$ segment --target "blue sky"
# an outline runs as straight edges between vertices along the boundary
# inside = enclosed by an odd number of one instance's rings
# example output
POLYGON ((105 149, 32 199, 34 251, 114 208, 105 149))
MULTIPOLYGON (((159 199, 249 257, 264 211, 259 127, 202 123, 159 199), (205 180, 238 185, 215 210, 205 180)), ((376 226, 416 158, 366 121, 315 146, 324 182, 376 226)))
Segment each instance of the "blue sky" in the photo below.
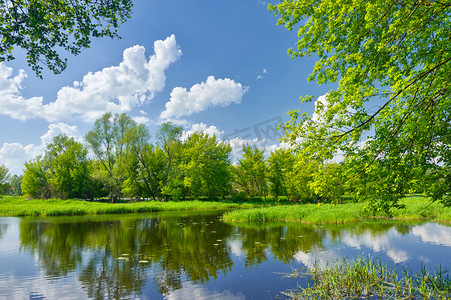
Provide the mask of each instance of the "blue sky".
POLYGON ((27 65, 23 51, 15 50, 16 60, 0 64, 0 164, 5 163, 14 175, 22 173, 24 163, 42 152, 55 134, 63 133, 81 140, 91 128, 95 119, 108 111, 126 113, 139 122, 147 124, 152 132, 163 122, 169 120, 181 125, 187 133, 194 130, 205 130, 230 140, 234 150, 235 160, 239 155, 239 149, 243 143, 254 142, 269 149, 276 147, 278 135, 271 130, 278 121, 287 119, 286 112, 294 108, 313 113, 314 103, 301 104, 299 97, 308 94, 318 97, 325 94, 330 87, 320 86, 313 82, 308 83, 306 79, 313 69, 315 57, 291 60, 286 51, 297 42, 297 34, 277 25, 277 18, 267 10, 267 3, 257 0, 197 1, 167 0, 135 0, 131 18, 118 29, 122 39, 94 39, 90 47, 77 56, 64 53, 68 60, 68 68, 61 74, 55 75, 48 71, 43 72, 44 79, 38 79, 27 65))

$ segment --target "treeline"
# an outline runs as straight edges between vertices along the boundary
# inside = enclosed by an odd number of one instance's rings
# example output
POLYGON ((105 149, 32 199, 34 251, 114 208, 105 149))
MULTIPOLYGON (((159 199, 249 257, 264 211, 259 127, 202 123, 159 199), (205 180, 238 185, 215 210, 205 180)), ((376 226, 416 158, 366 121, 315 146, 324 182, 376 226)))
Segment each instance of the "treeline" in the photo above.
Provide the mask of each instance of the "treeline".
POLYGON ((198 199, 203 198, 214 199, 230 197, 242 199, 253 197, 267 198, 271 196, 277 199, 281 197, 290 201, 298 201, 306 199, 339 199, 345 192, 346 188, 341 176, 339 163, 321 164, 307 161, 289 149, 280 149, 272 152, 267 159, 264 155, 264 149, 247 145, 243 146, 243 155, 236 165, 231 164, 231 148, 227 141, 219 141, 217 137, 198 132, 192 134, 182 140, 182 128, 169 123, 163 123, 155 134, 156 140, 153 144, 146 126, 135 122, 125 114, 114 115, 107 113, 95 122, 94 126, 85 137, 86 145, 64 135, 55 136, 52 143, 48 145, 44 154, 26 163, 21 185, 22 193, 30 198, 73 198, 94 199, 108 197, 112 203, 123 197, 152 199, 161 201, 198 199), (94 155, 90 158, 88 148, 94 155))

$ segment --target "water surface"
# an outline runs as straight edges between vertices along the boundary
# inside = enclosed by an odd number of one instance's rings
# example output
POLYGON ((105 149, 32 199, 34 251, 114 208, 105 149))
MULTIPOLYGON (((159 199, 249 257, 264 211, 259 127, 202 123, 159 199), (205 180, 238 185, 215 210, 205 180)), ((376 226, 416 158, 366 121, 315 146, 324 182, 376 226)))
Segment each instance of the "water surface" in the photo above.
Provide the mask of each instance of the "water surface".
POLYGON ((266 299, 283 298, 280 292, 306 283, 304 278, 299 283, 282 275, 294 269, 312 265, 315 261, 322 264, 347 258, 351 259, 370 254, 378 257, 391 268, 396 264, 416 271, 423 265, 433 270, 439 264, 447 268, 451 267, 451 228, 437 223, 399 223, 379 222, 353 223, 340 226, 311 226, 294 223, 250 224, 231 224, 220 221, 220 212, 192 212, 128 215, 39 218, 0 218, 0 299, 88 299, 266 299))

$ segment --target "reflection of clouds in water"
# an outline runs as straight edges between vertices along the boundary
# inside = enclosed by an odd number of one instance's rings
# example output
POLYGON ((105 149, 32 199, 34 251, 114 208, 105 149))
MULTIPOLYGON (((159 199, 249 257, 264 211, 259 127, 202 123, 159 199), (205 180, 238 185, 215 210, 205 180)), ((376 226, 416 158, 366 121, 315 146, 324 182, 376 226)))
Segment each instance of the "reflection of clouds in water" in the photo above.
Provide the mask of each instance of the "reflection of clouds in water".
POLYGON ((309 268, 312 268, 316 264, 320 267, 324 267, 328 264, 334 263, 342 261, 342 255, 338 254, 333 250, 326 251, 316 252, 311 252, 307 253, 302 251, 298 251, 294 256, 296 260, 302 263, 309 268))
POLYGON ((185 282, 183 288, 176 290, 172 291, 164 296, 164 299, 174 300, 177 299, 209 299, 240 300, 244 300, 245 296, 240 293, 236 294, 236 295, 229 290, 226 290, 222 292, 211 291, 206 288, 201 286, 195 285, 189 282, 185 282))
POLYGON ((369 230, 361 234, 357 235, 352 234, 349 232, 344 233, 341 241, 346 245, 353 248, 360 249, 363 247, 369 248, 376 252, 384 252, 392 259, 394 263, 401 263, 407 261, 409 257, 407 252, 403 250, 395 248, 392 244, 393 244, 393 239, 398 236, 397 232, 393 227, 385 234, 381 236, 376 236, 369 230))
POLYGON ((76 277, 72 277, 61 279, 59 279, 59 283, 55 285, 53 280, 49 280, 44 277, 42 273, 36 277, 25 277, 27 278, 11 276, 8 279, 4 278, 0 281, 0 287, 1 295, 8 295, 7 299, 87 299, 87 294, 81 287, 76 277))
POLYGON ((236 256, 240 257, 244 256, 244 253, 242 249, 242 242, 241 238, 240 240, 235 239, 235 240, 230 241, 229 240, 228 245, 230 248, 231 253, 235 255, 236 256))
POLYGON ((436 245, 451 246, 451 228, 439 224, 433 223, 428 223, 420 226, 413 227, 412 231, 412 235, 420 237, 423 242, 427 243, 431 243, 436 245))

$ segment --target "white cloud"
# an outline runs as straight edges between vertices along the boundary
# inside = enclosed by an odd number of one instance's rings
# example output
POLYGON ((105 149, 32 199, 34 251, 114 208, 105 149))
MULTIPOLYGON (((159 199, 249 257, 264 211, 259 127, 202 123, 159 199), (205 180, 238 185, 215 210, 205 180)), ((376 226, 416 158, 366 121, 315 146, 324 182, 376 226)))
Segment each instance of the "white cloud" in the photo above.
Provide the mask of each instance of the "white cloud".
POLYGON ((138 124, 148 124, 150 121, 150 119, 144 116, 135 116, 137 117, 132 117, 133 120, 138 124))
POLYGON ((28 99, 22 98, 21 91, 22 88, 21 83, 27 76, 24 70, 19 70, 19 73, 15 76, 13 76, 13 69, 0 62, 0 114, 8 115, 15 119, 24 120, 37 117, 42 114, 42 97, 35 97, 28 99))
POLYGON ((214 76, 208 76, 207 81, 192 86, 189 91, 185 88, 179 87, 174 88, 171 93, 169 102, 166 103, 166 109, 161 113, 160 118, 165 119, 173 117, 178 117, 185 116, 205 110, 210 107, 221 106, 226 106, 235 103, 240 103, 245 92, 247 92, 247 88, 229 78, 221 79, 215 79, 214 76))
POLYGON ((25 146, 19 143, 4 143, 0 150, 0 162, 5 164, 9 169, 11 174, 22 174, 24 169, 24 165, 26 161, 29 161, 39 155, 43 154, 48 143, 52 143, 52 138, 60 134, 64 134, 70 137, 72 137, 80 141, 82 140, 78 133, 77 127, 62 123, 57 123, 48 125, 48 130, 45 134, 41 136, 41 144, 39 145, 30 144, 25 146))
POLYGON ((451 247, 451 228, 438 224, 432 223, 428 223, 420 226, 415 226, 412 230, 412 234, 421 238, 424 243, 430 243, 436 245, 441 245, 451 247))
POLYGON ((165 72, 169 65, 179 59, 182 51, 177 47, 175 36, 173 35, 163 41, 159 40, 154 42, 154 55, 147 61, 145 57, 145 48, 141 46, 134 46, 125 50, 123 54, 123 61, 117 66, 109 67, 95 73, 87 73, 81 82, 74 82, 73 87, 64 87, 60 90, 56 101, 45 106, 46 118, 51 121, 63 119, 72 116, 80 116, 84 121, 92 122, 106 112, 119 113, 129 111, 134 107, 153 98, 155 94, 164 88, 166 79, 165 72))
POLYGON ((207 127, 207 125, 203 123, 195 123, 197 124, 192 124, 190 129, 188 130, 184 130, 182 136, 182 140, 186 140, 190 135, 196 132, 202 132, 211 136, 215 135, 217 137, 218 141, 224 133, 224 132, 219 130, 216 126, 211 126, 207 127))
POLYGON ((145 56, 145 48, 137 45, 123 50, 123 61, 117 66, 108 67, 94 73, 89 72, 80 82, 75 81, 72 86, 65 86, 58 91, 56 100, 44 105, 42 97, 37 97, 26 99, 21 96, 21 83, 26 76, 22 69, 17 76, 12 77, 12 69, 0 63, 0 112, 13 118, 23 120, 40 117, 52 122, 73 119, 80 119, 86 122, 91 122, 98 118, 106 112, 119 113, 126 112, 139 105, 153 98, 156 93, 162 91, 166 82, 165 72, 169 65, 178 60, 181 55, 181 50, 177 47, 175 36, 171 35, 163 41, 159 40, 154 42, 154 54, 147 60, 145 56))
POLYGON ((262 73, 257 76, 257 80, 262 79, 264 78, 264 74, 265 74, 269 73, 267 69, 265 68, 263 68, 262 73))

